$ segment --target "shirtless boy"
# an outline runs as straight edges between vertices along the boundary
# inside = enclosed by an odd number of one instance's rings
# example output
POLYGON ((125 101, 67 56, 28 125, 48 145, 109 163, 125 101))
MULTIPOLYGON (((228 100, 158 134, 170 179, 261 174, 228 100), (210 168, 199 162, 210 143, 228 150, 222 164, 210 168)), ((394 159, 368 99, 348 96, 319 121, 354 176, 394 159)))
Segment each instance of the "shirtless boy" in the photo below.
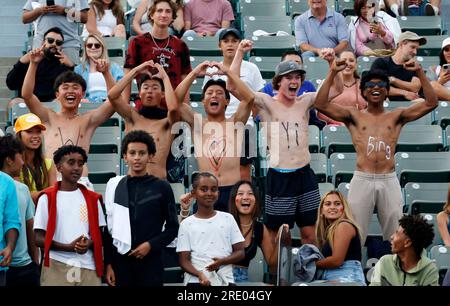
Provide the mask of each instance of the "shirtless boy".
POLYGON ((404 68, 416 73, 423 87, 425 99, 418 99, 407 108, 400 107, 390 111, 385 110, 383 104, 390 88, 388 76, 381 70, 371 70, 362 77, 360 85, 361 93, 368 103, 368 108, 363 111, 344 108, 326 101, 332 80, 336 77, 336 71, 329 71, 327 77, 317 95, 316 104, 317 109, 331 118, 345 123, 351 134, 353 143, 357 154, 356 170, 350 184, 348 200, 357 223, 361 226, 363 239, 362 244, 364 245, 374 207, 377 207, 378 216, 383 232, 383 237, 386 241, 396 231, 402 212, 403 203, 400 185, 395 172, 395 149, 401 129, 404 125, 425 115, 437 107, 438 101, 435 93, 422 68, 417 62, 413 61, 413 65, 404 68))
MULTIPOLYGON (((320 199, 318 184, 314 172, 310 167, 310 157, 308 141, 308 131, 309 111, 314 105, 316 93, 307 93, 297 97, 297 93, 302 83, 301 75, 304 71, 301 65, 293 61, 284 61, 277 66, 275 76, 272 81, 274 89, 278 91, 277 95, 272 97, 264 93, 256 93, 253 109, 253 116, 258 115, 262 123, 267 129, 267 142, 270 154, 269 163, 270 167, 267 176, 267 187, 265 199, 266 225, 274 238, 281 225, 287 223, 291 229, 296 221, 301 231, 302 243, 313 243, 315 239, 315 226, 320 199)), ((239 71, 239 67, 248 46, 243 45, 239 48, 231 67, 232 71, 239 71)), ((331 99, 342 91, 342 80, 337 76, 336 88, 331 99)), ((330 64, 334 59, 334 52, 327 49, 323 56, 330 64)), ((346 67, 343 62, 339 60, 339 66, 333 65, 334 69, 342 70, 346 67)), ((245 40, 242 44, 246 44, 245 40)))
POLYGON ((174 135, 171 132, 172 125, 176 120, 178 105, 169 77, 161 65, 155 64, 151 61, 147 61, 132 69, 108 92, 108 98, 116 110, 125 119, 125 133, 135 130, 143 130, 149 133, 155 141, 156 145, 156 154, 153 159, 152 163, 147 164, 147 173, 151 174, 161 179, 166 179, 166 162, 171 146, 174 135), (143 107, 140 111, 136 110, 127 103, 123 98, 121 94, 138 74, 142 74, 140 81, 140 89, 139 93, 143 107), (160 109, 160 103, 165 98, 168 110, 167 112, 160 109), (158 71, 157 75, 149 76, 150 72, 154 67, 158 71))
MULTIPOLYGON (((82 114, 78 114, 78 109, 81 99, 85 96, 86 83, 81 76, 71 71, 66 72, 60 75, 56 80, 54 85, 56 98, 61 104, 61 112, 56 112, 46 107, 41 102, 33 93, 35 85, 35 76, 39 62, 44 58, 43 47, 32 51, 30 55, 30 64, 24 82, 22 90, 22 95, 30 111, 38 116, 47 129, 44 134, 45 140, 45 155, 49 158, 53 158, 53 153, 60 147, 64 145, 74 145, 82 147, 87 152, 89 152, 90 143, 96 128, 110 118, 115 111, 108 100, 96 109, 82 114)), ((110 72, 109 63, 104 60, 97 60, 97 71, 102 72, 106 82, 107 88, 111 88, 114 84, 114 80, 110 72)), ((87 167, 85 165, 82 175, 82 180, 86 181, 88 173, 87 167)))
POLYGON ((205 61, 197 66, 177 87, 176 94, 180 109, 181 120, 189 124, 192 130, 195 154, 201 172, 212 172, 219 180, 219 199, 215 205, 216 210, 228 212, 229 193, 233 185, 241 179, 240 168, 241 146, 243 142, 244 126, 249 118, 254 99, 253 93, 238 76, 220 63, 205 61), (219 71, 227 76, 227 83, 220 79, 216 80, 212 79, 206 83, 203 89, 202 99, 207 117, 201 120, 201 115, 195 113, 189 105, 183 103, 183 98, 194 80, 198 77, 205 75, 206 69, 213 66, 217 67, 219 71), (225 111, 230 99, 230 92, 233 93, 238 90, 241 94, 240 103, 236 112, 231 118, 225 118, 225 111), (239 124, 243 128, 236 128, 239 124), (230 91, 226 90, 229 85, 230 91))

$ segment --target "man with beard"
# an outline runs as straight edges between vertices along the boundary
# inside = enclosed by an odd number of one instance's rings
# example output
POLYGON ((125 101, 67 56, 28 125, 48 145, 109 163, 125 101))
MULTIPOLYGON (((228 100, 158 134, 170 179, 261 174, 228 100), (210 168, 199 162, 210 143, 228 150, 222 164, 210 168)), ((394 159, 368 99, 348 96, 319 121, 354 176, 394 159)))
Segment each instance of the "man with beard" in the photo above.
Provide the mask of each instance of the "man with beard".
MULTIPOLYGON (((34 93, 41 102, 48 102, 54 100, 55 96, 53 85, 57 77, 62 73, 69 70, 73 70, 74 64, 67 55, 64 54, 62 50, 62 45, 64 42, 64 37, 61 29, 56 27, 50 29, 45 33, 42 45, 44 48, 44 54, 45 56, 38 66, 36 76, 39 81, 34 89, 34 93)), ((8 74, 6 80, 6 84, 10 90, 19 90, 19 97, 22 97, 22 88, 25 77, 30 61, 31 50, 30 52, 21 57, 8 74)), ((15 99, 11 101, 11 105, 14 103, 23 102, 23 99, 15 99)))

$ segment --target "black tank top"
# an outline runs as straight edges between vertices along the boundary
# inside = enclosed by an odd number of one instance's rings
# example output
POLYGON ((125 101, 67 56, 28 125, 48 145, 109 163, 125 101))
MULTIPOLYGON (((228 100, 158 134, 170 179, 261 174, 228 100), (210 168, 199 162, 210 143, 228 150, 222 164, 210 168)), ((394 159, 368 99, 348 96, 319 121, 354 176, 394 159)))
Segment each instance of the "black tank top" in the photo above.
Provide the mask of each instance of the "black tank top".
POLYGON ((256 256, 257 248, 258 246, 261 247, 263 236, 263 225, 260 221, 255 221, 254 224, 253 234, 252 235, 250 244, 245 249, 245 255, 244 259, 237 263, 234 264, 236 265, 246 267, 248 267, 251 260, 256 256))
MULTIPOLYGON (((354 227, 356 231, 356 236, 351 239, 344 262, 345 261, 350 260, 356 260, 361 261, 362 256, 361 251, 361 243, 358 231, 356 227, 352 224, 354 227)), ((330 245, 328 241, 324 244, 324 245, 322 249, 322 253, 325 258, 331 256, 332 254, 332 250, 330 245)), ((345 222, 347 221, 343 221, 341 222, 345 222)))

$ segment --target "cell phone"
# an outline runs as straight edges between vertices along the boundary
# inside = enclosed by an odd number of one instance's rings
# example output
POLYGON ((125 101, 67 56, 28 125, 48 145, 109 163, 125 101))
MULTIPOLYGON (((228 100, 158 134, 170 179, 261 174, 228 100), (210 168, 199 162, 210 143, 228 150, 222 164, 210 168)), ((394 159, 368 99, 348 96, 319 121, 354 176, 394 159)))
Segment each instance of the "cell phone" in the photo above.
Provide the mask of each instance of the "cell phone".
POLYGON ((55 5, 55 1, 53 0, 46 0, 46 5, 49 6, 54 6, 55 5))
POLYGON ((444 64, 442 67, 443 70, 447 72, 450 70, 450 64, 444 64))

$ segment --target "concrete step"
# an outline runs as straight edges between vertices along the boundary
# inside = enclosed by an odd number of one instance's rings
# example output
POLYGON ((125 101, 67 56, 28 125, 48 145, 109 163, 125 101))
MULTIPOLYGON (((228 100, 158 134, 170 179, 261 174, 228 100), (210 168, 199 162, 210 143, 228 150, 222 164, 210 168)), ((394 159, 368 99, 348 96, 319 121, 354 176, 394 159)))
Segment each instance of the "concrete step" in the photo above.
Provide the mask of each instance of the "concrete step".
POLYGON ((22 56, 22 51, 24 48, 23 44, 19 46, 15 46, 1 47, 0 50, 0 57, 7 57, 14 58, 16 61, 18 57, 22 56))
POLYGON ((9 98, 13 95, 13 91, 11 91, 7 88, 0 88, 0 98, 9 98))
MULTIPOLYGON (((23 10, 23 6, 17 5, 2 5, 2 7, 0 13, 0 17, 13 16, 22 16, 23 10)), ((4 2, 3 0, 2 3, 4 2)))
POLYGON ((16 57, 0 57, 0 66, 11 66, 15 64, 17 62, 18 58, 16 57))
MULTIPOLYGON (((0 24, 21 24, 22 22, 22 11, 15 16, 4 16, 0 18, 0 24)), ((4 0, 2 0, 2 5, 3 3, 4 0)))
MULTIPOLYGON (((27 38, 26 34, 22 35, 8 34, 4 34, 0 35, 0 45, 1 43, 0 49, 4 47, 2 46, 23 46, 27 38)), ((1 20, 1 16, 0 18, 1 20)))
POLYGON ((27 38, 27 33, 29 29, 29 25, 25 25, 20 23, 8 24, 1 24, 1 21, 2 17, 0 17, 0 35, 10 34, 14 34, 19 36, 23 36, 24 40, 27 38))
MULTIPOLYGON (((0 66, 0 77, 6 77, 10 70, 12 69, 13 65, 8 65, 10 66, 0 66)), ((17 59, 18 61, 18 58, 17 59)))

